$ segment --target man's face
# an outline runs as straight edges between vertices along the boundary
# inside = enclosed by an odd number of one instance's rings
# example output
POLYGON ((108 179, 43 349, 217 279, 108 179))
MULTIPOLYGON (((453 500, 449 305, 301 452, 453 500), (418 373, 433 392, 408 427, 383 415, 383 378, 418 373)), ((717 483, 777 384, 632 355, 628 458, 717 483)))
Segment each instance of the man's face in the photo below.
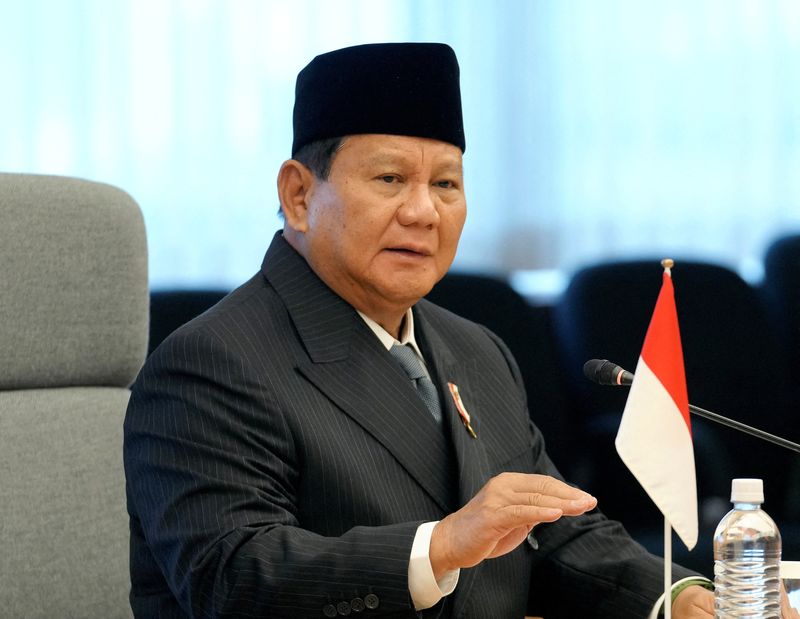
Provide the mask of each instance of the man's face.
POLYGON ((304 254, 314 270, 330 287, 355 307, 376 320, 405 310, 426 294, 445 273, 453 260, 466 214, 461 151, 455 145, 426 138, 369 134, 348 137, 335 157, 327 181, 316 180, 307 200, 307 229, 304 236, 304 254))

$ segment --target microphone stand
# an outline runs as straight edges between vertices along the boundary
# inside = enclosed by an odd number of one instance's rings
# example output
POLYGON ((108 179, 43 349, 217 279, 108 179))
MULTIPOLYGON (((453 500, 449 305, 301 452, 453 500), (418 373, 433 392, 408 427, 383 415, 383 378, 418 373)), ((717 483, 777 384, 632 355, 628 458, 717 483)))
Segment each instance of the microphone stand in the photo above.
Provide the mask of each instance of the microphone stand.
POLYGON ((745 424, 693 405, 689 403, 689 411, 693 414, 756 437, 780 446, 800 454, 800 445, 791 441, 745 424))

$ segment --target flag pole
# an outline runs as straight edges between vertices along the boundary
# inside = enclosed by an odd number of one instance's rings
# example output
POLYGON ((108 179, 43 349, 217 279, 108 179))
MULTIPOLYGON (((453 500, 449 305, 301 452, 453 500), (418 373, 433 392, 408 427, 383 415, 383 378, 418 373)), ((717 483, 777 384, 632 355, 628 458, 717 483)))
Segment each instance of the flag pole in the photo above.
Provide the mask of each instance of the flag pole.
MULTIPOLYGON (((671 619, 671 591, 672 579, 671 575, 672 557, 672 532, 671 525, 666 516, 664 516, 664 607, 664 619, 671 619)), ((666 258, 661 261, 661 265, 664 269, 666 274, 671 278, 671 269, 674 265, 674 261, 670 258, 666 258)))
POLYGON ((665 515, 664 520, 664 599, 663 606, 665 619, 671 619, 671 590, 672 580, 671 576, 672 556, 672 530, 670 524, 665 515))

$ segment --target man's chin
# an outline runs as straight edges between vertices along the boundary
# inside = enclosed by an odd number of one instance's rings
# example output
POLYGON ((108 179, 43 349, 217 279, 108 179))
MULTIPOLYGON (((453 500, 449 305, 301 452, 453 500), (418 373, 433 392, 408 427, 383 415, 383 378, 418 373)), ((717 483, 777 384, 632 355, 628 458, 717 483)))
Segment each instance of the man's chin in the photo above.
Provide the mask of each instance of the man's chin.
POLYGON ((387 306, 392 306, 398 311, 404 311, 414 305, 431 291, 435 282, 429 281, 415 280, 399 286, 395 284, 390 287, 384 287, 380 292, 383 300, 387 306))

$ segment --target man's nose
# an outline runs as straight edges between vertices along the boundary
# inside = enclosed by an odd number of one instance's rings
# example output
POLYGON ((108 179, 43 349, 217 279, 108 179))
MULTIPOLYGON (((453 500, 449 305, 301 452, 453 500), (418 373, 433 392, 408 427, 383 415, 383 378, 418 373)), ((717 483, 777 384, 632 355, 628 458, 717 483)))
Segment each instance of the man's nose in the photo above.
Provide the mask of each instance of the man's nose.
POLYGON ((406 199, 399 209, 397 215, 399 223, 404 226, 415 225, 427 227, 434 227, 438 225, 440 219, 437 204, 437 198, 434 193, 433 187, 426 183, 421 183, 414 186, 408 194, 406 199))

